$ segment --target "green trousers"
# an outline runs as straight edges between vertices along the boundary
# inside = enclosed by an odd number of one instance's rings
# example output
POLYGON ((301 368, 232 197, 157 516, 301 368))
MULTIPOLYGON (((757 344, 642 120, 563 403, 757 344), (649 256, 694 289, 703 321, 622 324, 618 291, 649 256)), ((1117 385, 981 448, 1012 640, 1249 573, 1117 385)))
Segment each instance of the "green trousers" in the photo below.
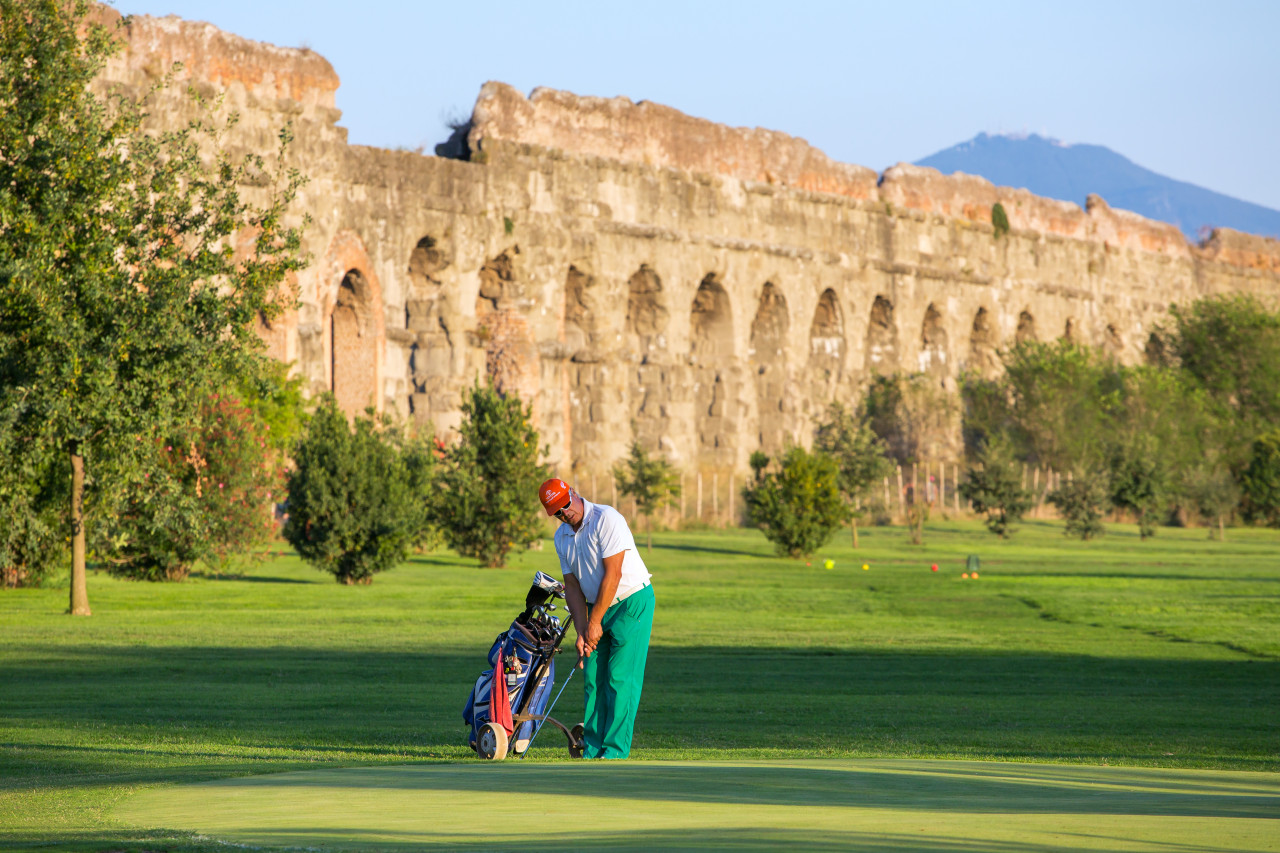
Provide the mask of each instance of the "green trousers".
POLYGON ((650 585, 610 607, 602 620, 603 635, 595 650, 585 661, 584 758, 624 759, 629 757, 635 717, 640 700, 655 605, 654 589, 650 585))

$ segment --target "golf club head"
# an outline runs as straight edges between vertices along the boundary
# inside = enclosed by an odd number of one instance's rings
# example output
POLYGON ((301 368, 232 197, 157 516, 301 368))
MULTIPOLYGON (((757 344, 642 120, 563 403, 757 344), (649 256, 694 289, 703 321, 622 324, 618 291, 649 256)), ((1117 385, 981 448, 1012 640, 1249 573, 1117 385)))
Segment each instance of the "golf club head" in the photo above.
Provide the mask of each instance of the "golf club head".
POLYGON ((564 584, 544 572, 538 571, 526 597, 526 614, 531 613, 533 609, 545 603, 555 597, 564 598, 564 584))

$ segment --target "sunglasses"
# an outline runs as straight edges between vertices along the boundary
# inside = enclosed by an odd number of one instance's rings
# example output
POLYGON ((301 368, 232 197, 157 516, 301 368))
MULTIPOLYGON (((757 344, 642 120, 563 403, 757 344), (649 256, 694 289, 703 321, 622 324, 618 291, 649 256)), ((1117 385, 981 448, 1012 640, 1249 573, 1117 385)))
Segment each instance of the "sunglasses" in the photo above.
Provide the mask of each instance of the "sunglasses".
POLYGON ((554 517, 563 521, 567 521, 565 514, 567 512, 571 509, 572 505, 572 496, 568 503, 563 507, 552 515, 554 517))

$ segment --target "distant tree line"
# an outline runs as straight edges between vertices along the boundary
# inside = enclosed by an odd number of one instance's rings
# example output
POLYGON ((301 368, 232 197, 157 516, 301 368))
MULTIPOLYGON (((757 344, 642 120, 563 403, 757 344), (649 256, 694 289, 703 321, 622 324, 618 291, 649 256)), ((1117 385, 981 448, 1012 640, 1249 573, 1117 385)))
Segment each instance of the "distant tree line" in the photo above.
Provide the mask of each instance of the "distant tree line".
POLYGON ((1029 506, 1021 481, 1012 470, 1024 464, 1048 467, 1067 474, 1048 498, 1066 521, 1066 532, 1086 539, 1104 532, 1103 518, 1117 510, 1133 518, 1143 538, 1153 535, 1161 524, 1202 521, 1220 537, 1233 519, 1280 527, 1280 317, 1248 295, 1206 299, 1172 309, 1169 324, 1153 333, 1146 365, 1124 366, 1101 356, 1097 350, 1066 342, 1018 344, 1004 355, 1005 373, 997 380, 966 378, 962 385, 965 436, 973 458, 961 491, 987 514, 992 529, 1003 533, 1029 506))
MULTIPOLYGON (((1106 516, 1117 511, 1134 519, 1144 540, 1166 524, 1206 523, 1218 538, 1234 520, 1280 527, 1280 316, 1249 295, 1210 298, 1172 309, 1168 324, 1152 334, 1147 365, 1125 366, 1094 349, 1065 341, 1019 343, 1002 354, 1004 372, 998 379, 962 376, 959 419, 968 459, 958 491, 1001 537, 1008 537, 1034 502, 1022 479, 1026 465, 1062 472, 1047 498, 1065 521, 1064 532, 1087 540, 1104 532, 1106 516)), ((928 435, 955 428, 955 400, 922 375, 876 377, 853 414, 834 404, 815 431, 812 451, 794 447, 772 460, 760 453, 751 458, 756 477, 743 490, 749 523, 760 528, 782 553, 799 557, 820 548, 838 526, 852 519, 856 547, 856 520, 874 502, 875 487, 895 463, 917 460, 928 435)), ((905 508, 913 540, 920 542, 928 506, 909 495, 905 508)))

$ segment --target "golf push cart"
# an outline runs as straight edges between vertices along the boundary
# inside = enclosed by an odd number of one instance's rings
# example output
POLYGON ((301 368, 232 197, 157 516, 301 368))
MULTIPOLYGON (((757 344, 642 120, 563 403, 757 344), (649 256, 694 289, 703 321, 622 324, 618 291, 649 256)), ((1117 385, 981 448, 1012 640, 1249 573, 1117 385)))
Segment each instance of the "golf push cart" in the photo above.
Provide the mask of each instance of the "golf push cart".
POLYGON ((558 654, 571 620, 561 620, 549 612, 557 609, 552 600, 565 598, 563 584, 539 570, 526 597, 525 608, 505 631, 497 636, 488 655, 489 668, 478 677, 463 712, 463 721, 470 726, 469 745, 482 759, 503 760, 510 750, 522 759, 545 723, 549 722, 565 733, 570 757, 579 758, 584 754, 582 725, 567 728, 549 715, 577 667, 573 667, 549 709, 547 704, 555 679, 554 655, 558 654))

